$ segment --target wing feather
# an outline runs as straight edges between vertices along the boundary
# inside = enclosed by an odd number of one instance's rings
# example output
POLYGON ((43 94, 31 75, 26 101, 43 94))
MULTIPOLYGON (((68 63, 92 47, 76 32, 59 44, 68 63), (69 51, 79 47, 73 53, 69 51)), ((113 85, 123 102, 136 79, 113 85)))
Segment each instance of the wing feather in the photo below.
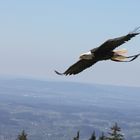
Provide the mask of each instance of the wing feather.
POLYGON ((91 60, 87 60, 81 59, 83 60, 80 60, 68 68, 64 73, 66 75, 72 75, 73 74, 74 75, 79 73, 89 67, 96 63, 98 61, 93 60, 95 61, 91 60))
POLYGON ((96 63, 98 61, 91 59, 92 60, 87 60, 81 59, 83 60, 80 60, 75 63, 67 69, 64 73, 59 73, 58 71, 54 71, 58 74, 61 75, 74 75, 79 73, 89 67, 96 63))
POLYGON ((128 41, 132 38, 139 34, 140 34, 140 33, 135 31, 139 31, 138 30, 140 27, 138 28, 136 28, 138 29, 133 31, 135 32, 132 32, 124 36, 118 37, 119 38, 110 39, 105 42, 100 46, 99 47, 96 51, 102 51, 100 52, 105 51, 111 51, 115 49, 117 47, 118 47, 128 41))

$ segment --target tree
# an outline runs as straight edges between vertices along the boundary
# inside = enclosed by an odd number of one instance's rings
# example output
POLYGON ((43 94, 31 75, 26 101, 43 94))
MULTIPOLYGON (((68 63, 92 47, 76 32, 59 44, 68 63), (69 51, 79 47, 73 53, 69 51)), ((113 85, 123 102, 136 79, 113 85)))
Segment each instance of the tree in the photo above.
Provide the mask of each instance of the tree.
POLYGON ((79 140, 80 134, 79 130, 77 133, 77 136, 72 139, 74 140, 79 140))
POLYGON ((27 135, 24 131, 24 129, 20 135, 19 133, 17 140, 27 140, 27 135))
POLYGON ((96 140, 95 130, 92 134, 90 139, 88 140, 96 140))
POLYGON ((99 140, 106 140, 106 137, 102 131, 102 134, 99 138, 99 140))
POLYGON ((121 133, 121 129, 118 125, 116 122, 114 126, 110 128, 111 130, 111 132, 109 132, 109 137, 107 137, 107 140, 124 140, 124 138, 122 134, 121 133))

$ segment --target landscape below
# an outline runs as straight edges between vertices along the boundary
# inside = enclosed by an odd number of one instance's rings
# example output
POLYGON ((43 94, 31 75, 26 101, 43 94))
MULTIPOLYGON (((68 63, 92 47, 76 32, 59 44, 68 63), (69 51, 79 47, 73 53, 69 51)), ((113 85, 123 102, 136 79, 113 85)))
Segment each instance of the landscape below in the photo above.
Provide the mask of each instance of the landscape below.
POLYGON ((95 130, 97 134, 101 134, 103 132, 107 133, 110 128, 116 121, 121 128, 125 136, 126 140, 140 140, 140 87, 130 87, 116 86, 104 85, 88 84, 69 82, 43 81, 39 80, 27 79, 11 79, 1 78, 0 83, 0 140, 4 139, 9 140, 15 140, 18 134, 23 130, 28 134, 28 140, 72 140, 73 136, 75 136, 76 132, 80 130, 80 140, 85 140, 89 138, 94 130, 95 130))

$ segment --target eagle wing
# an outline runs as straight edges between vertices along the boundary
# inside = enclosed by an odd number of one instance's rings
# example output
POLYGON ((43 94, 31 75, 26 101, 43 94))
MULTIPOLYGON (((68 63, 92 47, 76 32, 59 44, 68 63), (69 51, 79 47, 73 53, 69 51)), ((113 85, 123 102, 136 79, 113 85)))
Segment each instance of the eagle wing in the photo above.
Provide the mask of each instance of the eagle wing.
POLYGON ((105 50, 105 52, 114 50, 117 46, 118 47, 128 41, 132 38, 139 34, 140 34, 138 31, 140 27, 137 28, 133 31, 124 36, 118 37, 119 38, 110 39, 106 41, 100 46, 99 45, 98 49, 92 49, 91 52, 96 52, 94 51, 98 52, 96 51, 104 52, 105 50))
POLYGON ((88 60, 82 59, 78 61, 68 68, 64 73, 59 73, 61 72, 55 71, 55 72, 60 75, 72 75, 73 74, 74 75, 79 73, 87 68, 91 66, 97 62, 97 60, 92 60, 94 59, 88 60))

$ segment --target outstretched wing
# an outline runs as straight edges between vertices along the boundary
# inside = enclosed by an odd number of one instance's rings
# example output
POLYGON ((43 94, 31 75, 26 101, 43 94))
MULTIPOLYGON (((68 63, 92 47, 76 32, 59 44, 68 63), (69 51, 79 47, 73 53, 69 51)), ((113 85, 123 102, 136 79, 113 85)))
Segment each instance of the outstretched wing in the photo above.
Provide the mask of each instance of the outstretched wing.
MULTIPOLYGON (((137 28, 133 31, 124 36, 118 37, 119 38, 110 39, 105 42, 100 46, 98 48, 96 51, 104 52, 105 51, 111 51, 115 49, 117 47, 118 47, 128 41, 132 38, 139 34, 140 34, 139 31, 139 29, 140 27, 137 28)), ((95 51, 94 48, 93 51, 95 51)))
POLYGON ((61 73, 57 71, 54 71, 59 75, 72 75, 73 74, 74 75, 79 73, 87 68, 91 66, 97 62, 97 60, 92 60, 94 59, 89 60, 85 60, 83 59, 76 62, 76 63, 71 66, 63 73, 61 73))

